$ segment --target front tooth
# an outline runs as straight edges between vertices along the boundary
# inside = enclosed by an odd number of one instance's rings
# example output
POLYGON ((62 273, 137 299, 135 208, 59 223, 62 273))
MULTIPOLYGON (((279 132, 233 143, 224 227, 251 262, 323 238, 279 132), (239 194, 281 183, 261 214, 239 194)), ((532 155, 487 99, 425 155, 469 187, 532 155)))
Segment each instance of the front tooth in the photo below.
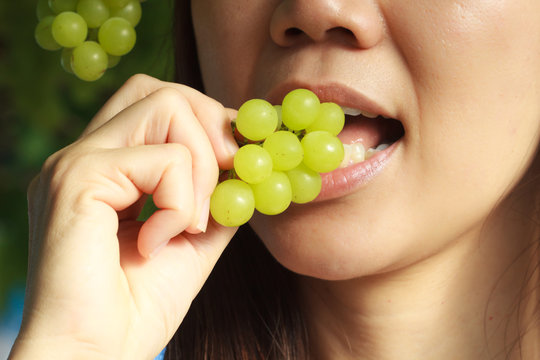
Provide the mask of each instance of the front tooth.
POLYGON ((368 112, 362 111, 362 115, 368 118, 375 118, 379 115, 376 114, 373 114, 368 112))
POLYGON ((343 111, 346 115, 355 116, 361 115, 363 113, 360 110, 352 108, 341 106, 343 107, 341 107, 343 111))
POLYGON ((356 143, 354 144, 353 145, 353 150, 351 154, 351 161, 354 163, 358 163, 365 160, 365 150, 364 146, 360 143, 356 143))

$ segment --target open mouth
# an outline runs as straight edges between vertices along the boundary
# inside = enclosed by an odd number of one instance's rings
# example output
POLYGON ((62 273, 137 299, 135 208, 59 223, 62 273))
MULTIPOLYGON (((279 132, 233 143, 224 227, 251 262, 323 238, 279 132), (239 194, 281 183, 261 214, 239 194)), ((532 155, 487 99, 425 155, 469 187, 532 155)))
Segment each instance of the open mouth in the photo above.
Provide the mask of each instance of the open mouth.
POLYGON ((344 159, 339 168, 344 168, 367 160, 377 153, 384 150, 403 137, 405 133, 402 123, 398 120, 384 117, 380 115, 367 113, 360 110, 343 107, 344 112, 346 116, 345 121, 345 127, 338 136, 344 144, 345 154, 344 159))

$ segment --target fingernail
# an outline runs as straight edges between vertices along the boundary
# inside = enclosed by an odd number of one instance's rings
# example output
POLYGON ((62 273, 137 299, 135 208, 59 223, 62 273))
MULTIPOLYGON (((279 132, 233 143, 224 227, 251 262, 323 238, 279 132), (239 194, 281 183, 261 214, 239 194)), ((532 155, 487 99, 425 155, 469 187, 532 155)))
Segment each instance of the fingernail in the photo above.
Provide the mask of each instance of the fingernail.
POLYGON ((202 232, 205 232, 207 228, 208 221, 209 215, 210 201, 210 197, 208 197, 204 202, 202 207, 201 210, 199 220, 197 225, 196 228, 202 232))
POLYGON ((169 241, 165 241, 159 245, 150 253, 148 257, 149 259, 153 258, 167 245, 169 241))

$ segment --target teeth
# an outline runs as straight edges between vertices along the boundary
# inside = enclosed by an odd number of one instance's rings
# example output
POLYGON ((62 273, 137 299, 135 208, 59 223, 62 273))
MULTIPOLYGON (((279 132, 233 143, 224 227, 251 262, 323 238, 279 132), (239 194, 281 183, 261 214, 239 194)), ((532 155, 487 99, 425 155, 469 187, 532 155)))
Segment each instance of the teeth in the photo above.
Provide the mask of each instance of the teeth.
POLYGON ((360 110, 352 108, 346 107, 341 107, 343 111, 346 115, 354 116, 358 116, 359 115, 363 113, 360 110))
POLYGON ((351 165, 356 164, 369 159, 378 152, 388 148, 390 144, 383 143, 379 145, 375 148, 369 148, 367 151, 361 143, 355 143, 353 144, 344 144, 344 158, 342 162, 339 167, 344 168, 351 165))
POLYGON ((374 114, 366 112, 362 112, 362 115, 369 118, 375 118, 379 115, 375 114, 374 114))
POLYGON ((346 115, 355 116, 362 115, 368 118, 375 118, 379 116, 378 114, 375 114, 364 111, 357 109, 353 108, 345 107, 342 106, 341 108, 346 115))

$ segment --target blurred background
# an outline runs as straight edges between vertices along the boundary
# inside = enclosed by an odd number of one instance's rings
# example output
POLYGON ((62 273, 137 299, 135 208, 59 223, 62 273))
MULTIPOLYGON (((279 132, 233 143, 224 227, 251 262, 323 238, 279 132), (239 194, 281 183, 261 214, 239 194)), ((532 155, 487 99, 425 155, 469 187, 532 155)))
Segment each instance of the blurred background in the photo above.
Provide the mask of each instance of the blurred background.
POLYGON ((52 153, 73 142, 110 95, 134 73, 145 73, 164 80, 171 80, 173 75, 172 24, 173 0, 149 0, 142 3, 142 20, 136 27, 137 41, 134 49, 122 59, 116 67, 108 70, 102 78, 94 82, 84 82, 65 72, 60 65, 60 51, 51 52, 41 49, 34 40, 34 29, 37 24, 36 9, 37 0, 0 1, 0 237, 0 359, 6 359, 19 326, 22 313, 27 262, 27 243, 28 239, 26 189, 32 178, 38 173, 42 163, 52 153))

